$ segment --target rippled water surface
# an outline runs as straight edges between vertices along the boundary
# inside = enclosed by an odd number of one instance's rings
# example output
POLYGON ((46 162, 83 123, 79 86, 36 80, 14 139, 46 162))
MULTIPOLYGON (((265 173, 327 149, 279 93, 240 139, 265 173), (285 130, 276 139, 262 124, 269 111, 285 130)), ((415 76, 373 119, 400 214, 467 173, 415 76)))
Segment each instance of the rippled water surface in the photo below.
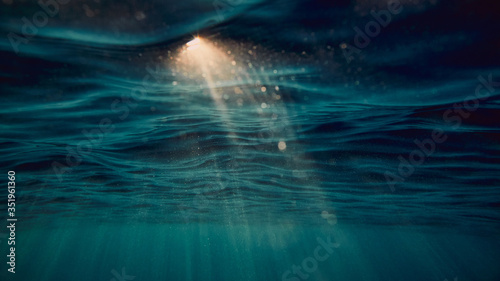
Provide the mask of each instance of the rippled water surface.
MULTIPOLYGON (((4 0, 0 5, 0 89, 1 93, 0 124, 1 172, 16 171, 16 274, 8 273, 9 233, 4 229, 0 233, 2 255, 1 280, 324 280, 500 280, 500 227, 500 72, 498 3, 491 1, 294 1, 96 1, 63 1, 38 4, 34 1, 4 0)), ((8 219, 6 188, 0 208, 8 219)))

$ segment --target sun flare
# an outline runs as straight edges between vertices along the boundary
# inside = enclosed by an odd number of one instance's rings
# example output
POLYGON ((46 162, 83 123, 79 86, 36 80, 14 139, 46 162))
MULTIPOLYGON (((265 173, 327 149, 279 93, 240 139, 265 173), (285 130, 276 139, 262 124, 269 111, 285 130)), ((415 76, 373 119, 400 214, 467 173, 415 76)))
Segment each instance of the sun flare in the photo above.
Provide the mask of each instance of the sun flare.
POLYGON ((198 49, 201 45, 201 39, 199 37, 195 37, 195 38, 187 43, 186 42, 187 48, 187 50, 190 51, 198 49))

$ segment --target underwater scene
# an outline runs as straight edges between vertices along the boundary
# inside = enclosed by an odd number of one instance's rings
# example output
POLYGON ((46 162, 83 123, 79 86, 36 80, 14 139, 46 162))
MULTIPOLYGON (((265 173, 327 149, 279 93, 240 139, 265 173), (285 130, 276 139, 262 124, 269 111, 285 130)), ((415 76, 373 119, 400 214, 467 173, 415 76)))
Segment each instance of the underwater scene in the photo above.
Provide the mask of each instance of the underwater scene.
POLYGON ((253 281, 433 281, 500 280, 500 3, 492 0, 145 0, 0 0, 0 167, 3 188, 0 194, 0 280, 39 281, 230 281, 236 280, 253 281))

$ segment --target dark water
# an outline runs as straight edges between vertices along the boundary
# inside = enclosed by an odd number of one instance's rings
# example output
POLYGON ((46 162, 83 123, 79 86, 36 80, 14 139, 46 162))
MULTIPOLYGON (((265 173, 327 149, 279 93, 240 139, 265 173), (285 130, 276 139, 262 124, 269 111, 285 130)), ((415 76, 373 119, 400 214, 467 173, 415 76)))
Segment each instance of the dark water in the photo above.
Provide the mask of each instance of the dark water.
MULTIPOLYGON (((3 0, 1 6, 0 69, 1 170, 8 182, 7 171, 16 172, 16 274, 8 272, 8 229, 1 227, 1 280, 306 280, 500 280, 500 98, 499 7, 495 1, 406 1, 390 4, 384 1, 79 1, 73 0, 43 5, 30 1, 3 0), (189 43, 196 35, 202 41, 189 43)), ((3 189, 1 209, 7 220, 7 189, 3 189)))

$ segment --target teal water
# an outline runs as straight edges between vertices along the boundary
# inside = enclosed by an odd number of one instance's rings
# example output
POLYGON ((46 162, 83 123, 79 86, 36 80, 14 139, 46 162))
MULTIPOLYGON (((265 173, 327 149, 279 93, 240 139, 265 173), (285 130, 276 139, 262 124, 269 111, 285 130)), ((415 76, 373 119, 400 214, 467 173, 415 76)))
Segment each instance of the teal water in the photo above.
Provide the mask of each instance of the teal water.
MULTIPOLYGON (((61 2, 45 24, 30 32, 23 17, 29 20, 43 8, 37 3, 4 0, 0 5, 0 104, 0 173, 16 172, 16 274, 8 272, 8 230, 0 223, 0 280, 136 280, 437 280, 500 280, 500 208, 500 74, 497 31, 500 26, 493 1, 400 1, 403 9, 356 53, 346 56, 346 47, 356 45, 356 28, 363 28, 387 7, 386 3, 369 1, 182 1, 119 1, 61 2)), ((0 208, 7 226, 8 207, 2 202, 0 208)), ((7 188, 0 195, 6 203, 7 188)))
POLYGON ((110 280, 117 277, 111 271, 119 272, 119 276, 129 276, 135 280, 298 280, 299 275, 291 273, 283 279, 283 274, 297 266, 302 266, 304 260, 314 258, 314 252, 320 244, 318 238, 326 242, 335 240, 338 245, 324 248, 318 252, 323 261, 318 261, 315 271, 313 262, 307 260, 305 269, 298 270, 309 280, 452 280, 456 277, 460 280, 495 280, 500 273, 497 264, 500 246, 496 237, 480 237, 449 230, 440 231, 419 227, 375 227, 340 225, 306 226, 290 224, 279 225, 213 224, 165 224, 161 225, 145 224, 79 224, 69 223, 63 226, 50 224, 32 229, 21 227, 19 231, 20 250, 16 278, 7 280, 110 280))

